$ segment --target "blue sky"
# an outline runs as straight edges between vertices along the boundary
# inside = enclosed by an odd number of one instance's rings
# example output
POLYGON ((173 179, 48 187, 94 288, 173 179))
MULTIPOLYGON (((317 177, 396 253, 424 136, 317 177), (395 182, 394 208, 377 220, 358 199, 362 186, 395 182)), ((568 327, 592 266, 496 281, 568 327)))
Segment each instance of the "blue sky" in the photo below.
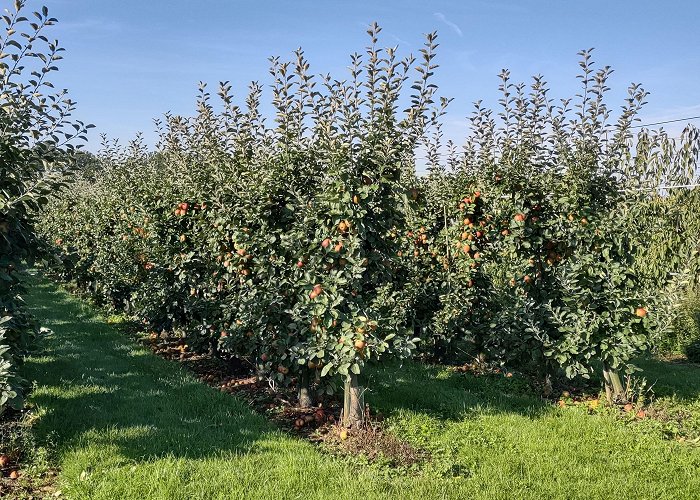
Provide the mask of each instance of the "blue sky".
MULTIPOLYGON (((58 86, 68 88, 79 109, 75 117, 95 124, 88 150, 97 150, 100 133, 125 141, 141 130, 150 144, 154 138, 152 120, 167 111, 188 115, 193 113, 198 81, 205 81, 214 86, 221 80, 230 80, 237 95, 243 98, 249 80, 270 84, 267 58, 272 55, 287 57, 300 45, 305 51, 314 72, 345 76, 350 53, 363 50, 367 42, 365 27, 374 20, 382 26, 384 45, 398 45, 401 53, 418 52, 426 32, 439 30, 437 82, 441 95, 455 98, 445 119, 446 135, 459 141, 466 135, 466 119, 476 99, 493 106, 498 98, 498 72, 509 67, 514 80, 522 81, 539 72, 550 84, 552 97, 571 97, 577 90, 578 50, 595 46, 594 61, 614 67, 609 104, 621 105, 629 82, 642 82, 651 95, 642 116, 646 122, 700 115, 700 28, 700 1, 503 0, 457 1, 327 1, 143 0, 45 0, 51 15, 60 19, 52 34, 66 49, 65 58, 53 81, 58 86)), ((678 134, 683 124, 667 125, 671 134, 678 134)), ((41 2, 29 0, 29 7, 40 8, 41 2)))

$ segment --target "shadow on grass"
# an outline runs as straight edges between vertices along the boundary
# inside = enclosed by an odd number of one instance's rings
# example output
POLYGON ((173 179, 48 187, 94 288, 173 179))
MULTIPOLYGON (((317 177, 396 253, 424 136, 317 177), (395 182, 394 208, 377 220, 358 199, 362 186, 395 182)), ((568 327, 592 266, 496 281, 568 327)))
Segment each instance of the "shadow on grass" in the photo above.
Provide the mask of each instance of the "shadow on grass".
POLYGON ((29 359, 24 369, 26 377, 37 381, 37 387, 30 399, 43 410, 35 427, 38 435, 55 444, 59 453, 88 444, 106 444, 117 447, 124 458, 134 460, 165 456, 200 458, 228 452, 243 453, 264 447, 264 441, 280 439, 280 435, 265 419, 253 413, 244 403, 196 381, 176 364, 159 358, 121 335, 105 323, 91 310, 56 287, 37 278, 27 301, 40 322, 54 331, 45 341, 44 350, 29 359))
MULTIPOLYGON (((196 381, 180 365, 153 355, 106 324, 90 307, 51 284, 36 278, 28 302, 43 324, 55 331, 46 342, 46 349, 29 360, 26 367, 27 376, 37 381, 38 387, 31 399, 45 411, 35 426, 39 435, 52 439, 59 451, 77 448, 89 443, 117 446, 122 457, 133 460, 169 455, 197 458, 228 452, 243 453, 260 448, 255 443, 279 438, 280 434, 262 417, 253 413, 245 403, 196 381)), ((388 414, 401 408, 457 420, 478 412, 507 412, 535 417, 552 409, 548 404, 529 392, 527 384, 521 379, 490 376, 478 377, 448 371, 441 367, 410 362, 403 365, 392 364, 369 371, 369 400, 373 407, 388 414)))
POLYGON ((512 413, 531 418, 536 418, 552 411, 552 405, 535 394, 524 379, 519 377, 507 378, 501 375, 491 375, 477 376, 449 370, 442 366, 425 365, 410 361, 402 364, 392 363, 382 367, 373 367, 368 373, 368 389, 366 398, 374 408, 386 413, 392 413, 401 410, 408 410, 435 416, 442 419, 459 420, 478 414, 512 413))
MULTIPOLYGON (((198 458, 262 450, 283 438, 264 418, 253 413, 245 403, 196 381, 179 364, 159 358, 108 326, 91 308, 45 281, 35 278, 28 302, 36 316, 55 332, 47 339, 44 351, 29 359, 25 369, 27 377, 37 381, 37 389, 30 399, 44 410, 36 425, 37 434, 56 444, 59 453, 90 444, 116 446, 121 456, 133 461, 165 456, 198 458)), ((402 365, 395 363, 369 369, 367 402, 385 414, 406 410, 457 421, 478 414, 509 413, 537 419, 555 410, 552 405, 535 394, 524 379, 517 377, 487 376, 477 377, 447 370, 443 367, 407 362, 402 365)), ((700 393, 700 367, 641 359, 642 374, 650 383, 656 381, 654 389, 658 395, 675 394, 678 398, 695 399, 700 393)))
POLYGON ((700 364, 677 361, 679 360, 669 361, 661 360, 649 357, 635 360, 635 364, 643 370, 635 376, 645 378, 656 396, 665 397, 674 397, 682 401, 695 401, 700 399, 700 364))
MULTIPOLYGON (((452 420, 460 420, 475 414, 511 413, 536 419, 555 410, 551 402, 541 398, 522 377, 505 378, 501 375, 476 376, 448 370, 443 366, 428 366, 414 362, 406 362, 401 365, 396 363, 370 369, 368 375, 368 390, 365 397, 373 406, 388 414, 401 410, 409 410, 452 420)), ((656 397, 673 397, 680 401, 696 401, 700 399, 700 365, 648 358, 642 358, 634 361, 642 370, 633 376, 638 379, 644 378, 656 397)), ((602 386, 601 374, 596 374, 593 384, 602 386)))

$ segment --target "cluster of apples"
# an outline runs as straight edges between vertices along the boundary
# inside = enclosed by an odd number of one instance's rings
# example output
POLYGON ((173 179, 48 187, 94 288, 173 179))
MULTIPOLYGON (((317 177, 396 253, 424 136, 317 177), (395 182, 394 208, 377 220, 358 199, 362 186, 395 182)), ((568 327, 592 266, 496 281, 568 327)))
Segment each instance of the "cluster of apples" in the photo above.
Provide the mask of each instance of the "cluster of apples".
MULTIPOLYGON (((8 466, 10 463, 10 458, 7 454, 4 454, 0 455, 0 468, 4 468, 8 466)), ((14 480, 19 478, 19 473, 18 471, 13 469, 8 474, 9 478, 14 480)))
POLYGON ((308 414, 298 418, 295 420, 294 425, 295 429, 299 430, 304 427, 315 423, 317 426, 323 424, 323 423, 332 419, 332 415, 327 415, 323 409, 319 408, 320 409, 315 410, 313 414, 308 414))
POLYGON ((189 203, 186 202, 182 202, 178 204, 176 210, 175 208, 174 214, 177 216, 182 216, 186 215, 189 209, 189 203))
POLYGON ((191 207, 194 210, 204 210, 208 207, 205 201, 200 204, 195 203, 194 205, 190 205, 190 203, 186 202, 180 202, 177 206, 174 212, 175 216, 186 216, 191 207))
MULTIPOLYGON (((425 227, 421 226, 416 232, 409 230, 406 234, 409 239, 413 239, 413 243, 414 247, 413 256, 416 257, 420 256, 422 250, 427 248, 429 243, 427 231, 425 227)), ((399 251, 397 255, 400 257, 403 256, 403 252, 399 251)))
POLYGON ((339 253, 343 251, 344 245, 342 238, 346 236, 350 229, 350 224, 347 220, 343 220, 338 223, 337 230, 339 234, 340 232, 341 239, 337 240, 334 245, 331 238, 325 238, 321 243, 321 247, 325 250, 332 248, 333 252, 339 253))
POLYGON ((312 289, 312 290, 309 294, 309 298, 313 300, 314 299, 318 297, 323 292, 323 288, 321 284, 315 284, 312 289))
MULTIPOLYGON (((458 204, 458 208, 465 218, 463 219, 461 233, 458 240, 455 242, 455 246, 459 249, 460 253, 470 260, 469 267, 475 269, 478 267, 482 258, 482 255, 479 249, 486 237, 486 230, 488 218, 483 216, 482 211, 481 200, 482 192, 477 190, 472 195, 463 197, 458 204)), ((469 279, 468 286, 473 286, 473 280, 469 279)))
POLYGON ((236 247, 235 254, 232 252, 227 252, 223 255, 219 255, 216 259, 222 263, 223 267, 231 271, 233 270, 234 266, 233 259, 237 257, 239 266, 238 273, 245 277, 250 276, 252 272, 249 265, 252 255, 244 247, 236 247))

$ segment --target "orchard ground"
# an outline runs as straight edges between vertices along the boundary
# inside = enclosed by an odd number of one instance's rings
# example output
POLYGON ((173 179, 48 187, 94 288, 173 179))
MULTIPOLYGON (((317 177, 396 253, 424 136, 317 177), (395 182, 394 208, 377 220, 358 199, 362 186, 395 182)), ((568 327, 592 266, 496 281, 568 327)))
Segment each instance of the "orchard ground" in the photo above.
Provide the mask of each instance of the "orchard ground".
MULTIPOLYGON (((604 498, 696 498, 700 491, 700 372, 698 365, 649 359, 640 361, 642 374, 653 388, 655 399, 645 407, 645 419, 613 408, 563 400, 561 404, 543 399, 521 378, 456 372, 452 369, 409 362, 371 371, 367 403, 385 415, 384 430, 428 453, 431 458, 409 468, 394 468, 356 456, 338 456, 278 428, 237 398, 204 385, 177 363, 162 359, 108 325, 99 313, 53 284, 36 277, 27 300, 35 316, 54 332, 46 338, 42 351, 28 360, 24 375, 37 382, 30 399, 37 442, 60 472, 55 488, 68 498, 112 499, 127 498, 169 499, 220 498, 604 498)), ((19 481, 30 480, 28 471, 19 481)))

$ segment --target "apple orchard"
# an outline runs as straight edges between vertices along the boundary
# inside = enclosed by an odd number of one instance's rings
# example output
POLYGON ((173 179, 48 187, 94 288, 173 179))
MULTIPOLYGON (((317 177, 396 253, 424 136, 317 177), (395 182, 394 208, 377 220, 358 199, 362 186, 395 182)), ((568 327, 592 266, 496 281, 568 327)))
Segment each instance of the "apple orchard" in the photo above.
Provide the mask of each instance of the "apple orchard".
POLYGON ((697 204, 697 190, 658 192, 662 183, 692 184, 697 178, 698 131, 689 127, 678 145, 662 132, 633 127, 647 94, 638 84, 630 86, 627 99, 613 112, 606 102, 608 67, 597 68, 587 50, 581 53, 580 97, 553 101, 541 76, 526 84, 512 82, 506 70, 500 76, 500 107, 493 111, 476 104, 466 142, 459 146, 443 139, 441 119, 450 100, 440 96, 434 83, 436 34, 429 34, 416 59, 379 46, 380 27, 373 25, 367 50, 351 57, 349 73, 338 79, 312 73, 301 49, 290 61, 271 58, 273 118, 263 117, 264 87, 252 82, 242 103, 234 99, 229 83, 221 82, 214 98, 202 83, 194 118, 168 115, 158 123, 159 140, 155 151, 147 150, 138 139, 124 149, 107 142, 99 155, 77 155, 80 166, 69 188, 50 199, 37 228, 55 258, 51 269, 58 278, 75 283, 100 304, 138 319, 148 330, 181 337, 191 349, 249 362, 271 385, 296 387, 300 406, 310 407, 319 395, 345 391, 344 423, 355 427, 364 419, 363 375, 367 366, 409 356, 446 364, 467 358, 486 364, 511 367, 551 385, 553 379, 585 377, 602 371, 610 401, 624 399, 621 375, 633 371, 632 359, 672 335, 668 322, 684 278, 697 276, 697 251, 663 219, 680 196, 697 204), (649 234, 666 230, 663 247, 649 248, 649 234))

